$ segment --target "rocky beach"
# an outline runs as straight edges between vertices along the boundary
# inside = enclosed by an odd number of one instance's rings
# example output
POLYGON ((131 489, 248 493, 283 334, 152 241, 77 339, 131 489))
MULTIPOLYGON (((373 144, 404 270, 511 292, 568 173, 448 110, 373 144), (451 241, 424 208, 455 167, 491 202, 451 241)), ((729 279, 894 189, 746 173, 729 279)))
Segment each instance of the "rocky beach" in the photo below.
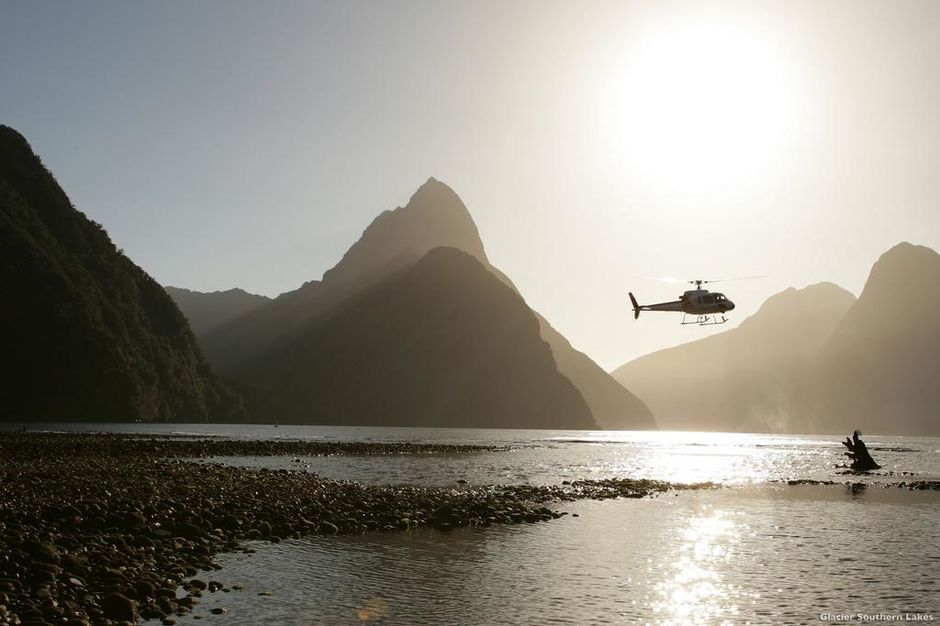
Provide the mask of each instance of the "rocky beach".
POLYGON ((219 568, 214 558, 221 552, 250 551, 247 540, 279 541, 303 536, 405 531, 426 525, 442 530, 463 526, 530 523, 555 519, 565 514, 550 505, 577 499, 639 498, 677 488, 699 488, 713 485, 679 485, 653 480, 618 480, 570 481, 554 486, 458 486, 453 489, 371 485, 324 479, 304 471, 235 468, 196 460, 226 455, 466 455, 502 449, 498 446, 435 444, 247 440, 102 434, 0 433, 0 624, 103 624, 158 620, 171 625, 176 617, 193 611, 203 593, 232 591, 238 587, 211 573, 219 568))

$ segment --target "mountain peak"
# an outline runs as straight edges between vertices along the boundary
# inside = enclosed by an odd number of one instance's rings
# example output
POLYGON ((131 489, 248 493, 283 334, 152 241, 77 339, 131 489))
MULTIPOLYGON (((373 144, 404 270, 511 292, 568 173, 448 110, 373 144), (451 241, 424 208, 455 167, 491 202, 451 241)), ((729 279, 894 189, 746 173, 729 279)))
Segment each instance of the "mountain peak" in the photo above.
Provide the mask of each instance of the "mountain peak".
POLYGON ((13 142, 27 146, 29 146, 28 142, 23 135, 13 128, 12 127, 0 124, 0 141, 5 143, 9 142, 13 142))
POLYGON ((755 314, 742 321, 739 327, 749 329, 753 327, 780 324, 785 320, 791 320, 795 317, 813 318, 821 315, 835 323, 855 301, 855 296, 843 288, 831 282, 820 282, 801 288, 790 287, 767 298, 755 314))
POLYGON ((881 255, 875 264, 875 268, 880 264, 888 263, 925 262, 935 261, 940 255, 933 249, 925 246, 913 244, 905 241, 895 245, 881 255))
POLYGON ((32 149, 27 139, 16 130, 8 126, 0 125, 0 166, 5 172, 7 176, 22 176, 24 172, 37 165, 41 166, 41 161, 32 149))
POLYGON ((898 334, 912 328, 934 328, 933 319, 940 302, 940 254, 928 247, 901 242, 882 254, 872 267, 858 300, 838 330, 844 335, 840 340, 853 341, 850 336, 857 329, 878 329, 879 333, 898 334))
POLYGON ((433 177, 429 177, 426 182, 419 186, 410 199, 406 207, 400 207, 391 213, 395 213, 404 209, 410 209, 414 211, 427 210, 442 212, 450 212, 463 214, 472 223, 472 219, 466 207, 456 192, 448 185, 433 177))
POLYGON ((15 178, 40 176, 48 174, 40 158, 33 150, 27 139, 16 130, 8 126, 0 125, 0 167, 8 177, 15 178))
POLYGON ((457 248, 474 256, 482 262, 488 262, 478 230, 464 203, 451 187, 431 177, 418 188, 405 206, 381 213, 366 229, 360 238, 346 253, 336 266, 324 274, 324 282, 339 284, 381 272, 405 258, 419 258, 432 249, 441 246, 457 248))
POLYGON ((764 303, 761 308, 778 303, 789 303, 796 299, 803 299, 833 296, 854 299, 851 293, 834 283, 827 281, 811 284, 801 288, 790 287, 769 297, 764 303))
POLYGON ((860 299, 880 303, 886 302, 888 298, 895 298, 899 301, 922 294, 926 291, 934 293, 933 287, 940 278, 940 254, 928 247, 903 242, 894 246, 881 255, 873 265, 860 299))
POLYGON ((940 392, 936 384, 936 373, 940 364, 940 329, 936 322, 936 312, 940 306, 940 254, 928 247, 902 242, 885 252, 874 264, 861 294, 834 332, 825 354, 829 375, 826 384, 830 390, 824 410, 843 428, 854 425, 873 431, 920 434, 938 434, 936 408, 940 399, 940 392))
POLYGON ((198 296, 227 297, 248 298, 263 301, 267 301, 272 299, 266 296, 252 293, 239 287, 235 287, 224 290, 217 290, 209 292, 202 292, 187 288, 168 285, 163 287, 174 299, 177 295, 184 296, 194 295, 198 296))
POLYGON ((890 254, 897 253, 919 249, 924 249, 929 250, 929 248, 906 241, 903 241, 896 244, 883 253, 882 257, 890 254))

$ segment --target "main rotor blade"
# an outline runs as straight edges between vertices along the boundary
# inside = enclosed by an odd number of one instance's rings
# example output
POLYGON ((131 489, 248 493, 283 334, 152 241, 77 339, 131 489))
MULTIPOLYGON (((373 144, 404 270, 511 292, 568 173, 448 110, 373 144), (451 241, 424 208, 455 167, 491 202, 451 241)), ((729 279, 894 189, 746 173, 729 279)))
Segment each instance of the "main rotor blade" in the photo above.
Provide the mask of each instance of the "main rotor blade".
POLYGON ((650 280, 654 280, 673 284, 689 282, 687 280, 669 276, 663 277, 655 277, 645 276, 641 278, 650 280))
MULTIPOLYGON (((736 281, 753 279, 766 278, 766 275, 754 275, 756 276, 739 277, 723 279, 705 280, 701 280, 702 284, 711 283, 736 281)), ((695 281, 689 281, 692 282, 697 282, 695 281)))
POLYGON ((683 279, 670 276, 660 277, 645 276, 641 278, 674 284, 679 283, 685 283, 694 284, 698 283, 703 284, 744 280, 766 278, 766 275, 754 275, 756 276, 736 277, 732 278, 707 280, 703 279, 683 279))

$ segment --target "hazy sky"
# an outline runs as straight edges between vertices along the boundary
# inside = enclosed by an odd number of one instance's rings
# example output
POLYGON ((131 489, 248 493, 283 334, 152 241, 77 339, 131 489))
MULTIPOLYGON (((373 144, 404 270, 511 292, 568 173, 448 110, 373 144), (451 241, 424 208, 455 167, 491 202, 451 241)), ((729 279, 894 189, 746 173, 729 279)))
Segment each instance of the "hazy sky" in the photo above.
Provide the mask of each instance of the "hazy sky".
POLYGON ((673 299, 682 288, 639 278, 645 276, 720 277, 765 274, 770 278, 719 286, 736 304, 735 323, 752 313, 767 296, 786 287, 831 280, 858 294, 875 258, 901 239, 940 248, 940 2, 546 2, 235 2, 0 2, 0 120, 24 133, 80 209, 105 226, 118 246, 160 282, 204 291, 235 287, 273 296, 322 275, 380 211, 403 204, 429 175, 447 182, 462 196, 480 228, 489 257, 518 284, 524 296, 578 347, 609 369, 646 352, 704 336, 715 330, 680 326, 677 314, 644 314, 634 322, 625 293, 632 289, 642 302, 673 299))

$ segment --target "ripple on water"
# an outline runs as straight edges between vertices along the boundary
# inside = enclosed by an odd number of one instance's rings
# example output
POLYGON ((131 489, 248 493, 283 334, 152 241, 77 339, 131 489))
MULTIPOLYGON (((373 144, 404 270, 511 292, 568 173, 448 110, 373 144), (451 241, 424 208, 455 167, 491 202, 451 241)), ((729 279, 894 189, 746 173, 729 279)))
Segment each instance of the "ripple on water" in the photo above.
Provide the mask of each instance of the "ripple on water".
POLYGON ((343 624, 377 622, 392 624, 500 624, 533 623, 598 624, 646 622, 673 624, 754 623, 817 623, 820 612, 932 611, 940 619, 939 499, 904 493, 909 501, 861 501, 837 487, 794 487, 798 491, 822 490, 828 496, 778 497, 782 490, 686 492, 649 499, 567 503, 564 508, 579 515, 544 524, 466 529, 445 533, 429 530, 345 537, 325 537, 258 545, 255 555, 232 554, 221 557, 224 569, 215 576, 247 586, 244 592, 205 594, 200 610, 203 614, 218 604, 230 609, 225 623, 343 624), (892 543, 900 523, 913 542, 892 543), (780 534, 778 529, 800 527, 800 541, 780 534), (272 591, 274 596, 256 596, 259 591, 272 591))
MULTIPOLYGON (((723 433, 601 433, 598 440, 574 439, 546 441, 520 439, 513 450, 453 455, 403 455, 392 457, 335 456, 329 457, 304 457, 302 466, 325 477, 383 484, 409 484, 448 486, 462 480, 475 484, 557 484, 563 480, 620 478, 647 478, 672 482, 711 482, 729 484, 752 484, 775 480, 801 479, 846 481, 850 479, 840 474, 844 448, 835 437, 830 441, 798 436, 738 435, 723 433)), ((887 437, 871 439, 869 448, 880 451, 875 455, 885 470, 865 476, 864 481, 873 483, 897 481, 899 476, 914 476, 918 480, 940 480, 940 455, 933 453, 935 439, 887 437)), ((219 460, 235 465, 300 469, 284 457, 227 457, 219 460)))

